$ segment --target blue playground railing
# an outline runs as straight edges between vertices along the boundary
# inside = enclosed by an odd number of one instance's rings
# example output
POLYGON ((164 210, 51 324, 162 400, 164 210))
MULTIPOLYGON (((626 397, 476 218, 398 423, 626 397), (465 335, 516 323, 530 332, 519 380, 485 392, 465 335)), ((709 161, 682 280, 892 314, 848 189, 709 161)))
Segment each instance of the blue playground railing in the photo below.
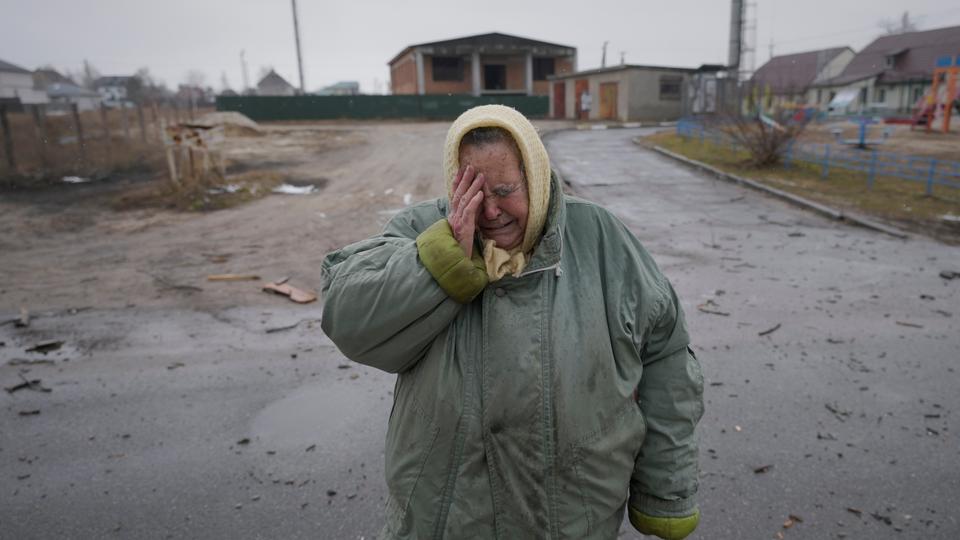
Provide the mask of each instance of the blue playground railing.
MULTIPOLYGON (((827 177, 831 169, 836 168, 866 173, 867 187, 872 188, 877 176, 898 178, 905 180, 925 183, 927 195, 932 195, 934 185, 940 185, 960 190, 960 161, 955 161, 885 152, 874 149, 861 150, 828 143, 795 143, 788 146, 783 155, 783 163, 788 168, 795 162, 803 162, 819 167, 823 178, 827 177)), ((679 136, 730 148, 734 150, 744 150, 738 143, 722 132, 707 129, 700 122, 684 119, 677 122, 676 131, 679 136)))

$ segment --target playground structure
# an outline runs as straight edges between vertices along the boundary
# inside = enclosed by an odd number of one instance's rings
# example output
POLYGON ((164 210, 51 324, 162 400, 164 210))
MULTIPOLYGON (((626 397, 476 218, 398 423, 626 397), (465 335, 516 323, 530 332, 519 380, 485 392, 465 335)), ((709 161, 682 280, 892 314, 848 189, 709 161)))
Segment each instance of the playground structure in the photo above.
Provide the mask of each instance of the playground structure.
POLYGON ((883 130, 880 139, 871 139, 867 138, 868 128, 871 125, 880 123, 876 119, 866 116, 851 120, 859 126, 857 138, 851 139, 842 139, 842 129, 838 127, 831 130, 837 142, 844 145, 851 146, 861 149, 866 149, 870 146, 880 145, 887 141, 892 132, 889 126, 883 130))
POLYGON ((933 132, 935 124, 939 123, 938 130, 948 134, 954 108, 960 109, 960 54, 953 56, 942 56, 937 59, 933 73, 931 88, 920 100, 916 106, 911 128, 923 124, 927 132, 933 132))

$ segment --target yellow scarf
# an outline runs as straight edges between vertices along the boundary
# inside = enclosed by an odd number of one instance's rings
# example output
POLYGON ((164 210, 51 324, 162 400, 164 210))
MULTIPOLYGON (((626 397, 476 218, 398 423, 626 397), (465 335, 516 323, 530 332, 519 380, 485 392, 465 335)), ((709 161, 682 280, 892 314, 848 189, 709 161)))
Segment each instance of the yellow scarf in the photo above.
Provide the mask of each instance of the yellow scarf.
POLYGON ((500 105, 485 105, 472 108, 464 113, 449 127, 444 148, 444 174, 448 189, 448 195, 452 193, 452 185, 460 166, 459 159, 460 143, 464 135, 473 129, 481 127, 501 127, 512 135, 520 150, 524 164, 528 202, 527 224, 522 245, 508 251, 495 246, 495 241, 482 238, 484 260, 490 282, 496 281, 508 274, 519 277, 529 260, 535 246, 541 236, 549 205, 551 175, 549 157, 536 129, 527 118, 513 108, 500 105))
POLYGON ((528 262, 528 256, 518 247, 508 250, 496 247, 494 239, 483 239, 483 256, 489 280, 492 282, 500 279, 507 274, 511 274, 515 277, 519 277, 528 262))

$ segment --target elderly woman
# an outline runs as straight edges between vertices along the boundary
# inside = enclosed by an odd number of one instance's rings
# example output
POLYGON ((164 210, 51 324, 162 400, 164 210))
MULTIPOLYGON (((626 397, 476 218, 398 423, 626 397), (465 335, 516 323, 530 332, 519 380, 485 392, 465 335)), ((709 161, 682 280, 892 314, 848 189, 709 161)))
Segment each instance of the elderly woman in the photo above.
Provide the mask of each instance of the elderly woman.
POLYGON ((443 164, 450 197, 414 205, 396 215, 380 235, 342 248, 325 258, 323 330, 349 359, 398 374, 385 448, 388 497, 383 538, 616 539, 626 505, 631 523, 641 532, 672 540, 686 537, 698 525, 696 425, 702 414, 702 377, 674 290, 633 234, 613 214, 589 202, 565 195, 534 126, 516 110, 496 105, 471 108, 448 129, 443 164))

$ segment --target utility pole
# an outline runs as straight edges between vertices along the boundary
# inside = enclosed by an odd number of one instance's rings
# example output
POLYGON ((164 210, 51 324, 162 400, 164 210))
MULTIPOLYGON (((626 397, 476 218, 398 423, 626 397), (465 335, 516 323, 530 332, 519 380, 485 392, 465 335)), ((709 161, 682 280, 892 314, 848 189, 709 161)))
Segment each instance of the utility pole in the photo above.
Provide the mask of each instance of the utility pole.
POLYGON ((292 4, 296 49, 300 84, 300 92, 301 94, 305 93, 305 87, 303 71, 301 48, 296 0, 291 0, 292 4))
POLYGON ((245 58, 245 51, 241 49, 240 54, 240 58, 242 70, 243 85, 243 89, 240 91, 241 95, 245 94, 248 89, 250 88, 248 79, 248 75, 247 64, 245 58))
POLYGON ((626 51, 620 51, 620 65, 625 65, 625 57, 626 51))
POLYGON ((601 66, 602 68, 606 66, 606 55, 607 47, 609 42, 605 41, 603 44, 602 53, 602 57, 601 66))

